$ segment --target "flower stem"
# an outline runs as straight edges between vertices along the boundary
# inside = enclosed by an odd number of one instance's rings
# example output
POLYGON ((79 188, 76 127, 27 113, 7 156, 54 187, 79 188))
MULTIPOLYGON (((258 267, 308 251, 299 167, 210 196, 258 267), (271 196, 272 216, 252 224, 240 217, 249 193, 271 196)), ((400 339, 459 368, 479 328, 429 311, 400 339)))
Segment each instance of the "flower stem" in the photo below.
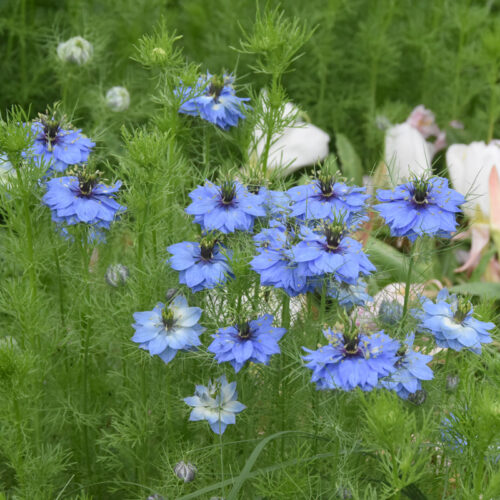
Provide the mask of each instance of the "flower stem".
MULTIPOLYGON (((82 344, 83 355, 82 378, 82 411, 85 417, 88 412, 88 392, 89 394, 88 379, 89 348, 92 331, 90 316, 88 312, 90 305, 89 262, 90 263, 88 244, 88 227, 86 226, 79 231, 78 238, 81 252, 82 264, 83 281, 85 297, 83 308, 81 315, 81 321, 83 333, 82 344)), ((84 423, 83 428, 83 441, 86 460, 87 471, 90 478, 92 476, 91 471, 90 450, 88 430, 88 426, 84 423)))
POLYGON ((415 256, 413 250, 409 257, 409 264, 407 277, 405 287, 405 294, 404 299, 403 312, 402 323, 404 323, 406 319, 407 315, 409 302, 411 283, 412 276, 412 272, 415 256))
MULTIPOLYGON (((283 351, 280 356, 279 375, 279 383, 281 399, 281 432, 285 431, 286 426, 287 406, 287 384, 286 379, 283 375, 284 371, 285 355, 283 351)), ((282 302, 282 325, 288 332, 290 328, 290 298, 288 294, 284 294, 282 302)), ((281 438, 281 460, 284 461, 284 446, 285 440, 281 438)))
MULTIPOLYGON (((219 439, 220 457, 221 477, 221 481, 223 484, 225 476, 224 471, 224 464, 223 449, 223 445, 221 427, 221 422, 219 418, 219 439)), ((224 484, 222 488, 223 490, 223 498, 227 497, 226 496, 225 486, 224 484)))

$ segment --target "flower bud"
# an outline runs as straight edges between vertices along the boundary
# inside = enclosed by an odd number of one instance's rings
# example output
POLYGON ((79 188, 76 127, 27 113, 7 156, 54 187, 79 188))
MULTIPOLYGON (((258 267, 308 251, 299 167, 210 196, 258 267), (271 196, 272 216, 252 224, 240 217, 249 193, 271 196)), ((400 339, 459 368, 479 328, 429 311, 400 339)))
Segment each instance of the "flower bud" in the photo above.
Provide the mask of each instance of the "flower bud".
POLYGON ((457 389, 460 380, 459 375, 456 374, 452 375, 448 375, 446 378, 446 388, 448 391, 452 391, 456 389, 457 389))
POLYGON ((125 111, 129 107, 130 103, 130 96, 128 90, 124 87, 116 86, 109 89, 106 94, 106 104, 112 111, 117 112, 125 111))
POLYGON ((182 461, 175 466, 174 471, 178 478, 183 480, 186 483, 190 482, 194 480, 197 472, 197 468, 190 462, 186 463, 182 461))
POLYGON ((403 314, 403 306, 396 300, 391 301, 387 300, 383 300, 380 305, 379 312, 379 319, 385 324, 389 325, 393 325, 401 321, 403 314))
POLYGON ((165 500, 163 499, 165 498, 158 494, 153 494, 148 497, 147 500, 165 500))
POLYGON ((127 267, 126 267, 121 264, 113 264, 108 267, 105 276, 106 280, 108 284, 114 287, 118 287, 125 284, 129 275, 129 271, 127 267))
POLYGON ((80 36, 76 36, 69 39, 65 42, 60 43, 57 48, 57 54, 60 60, 80 65, 84 64, 89 61, 93 54, 93 47, 89 42, 80 36))

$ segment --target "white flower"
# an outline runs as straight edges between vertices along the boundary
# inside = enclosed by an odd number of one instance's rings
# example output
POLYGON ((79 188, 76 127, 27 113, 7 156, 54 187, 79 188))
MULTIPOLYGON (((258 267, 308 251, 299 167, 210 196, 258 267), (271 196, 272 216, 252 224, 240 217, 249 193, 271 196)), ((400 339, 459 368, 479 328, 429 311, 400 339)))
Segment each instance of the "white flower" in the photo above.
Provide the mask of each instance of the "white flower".
POLYGON ((16 176, 16 172, 12 164, 8 159, 7 155, 3 153, 0 153, 0 185, 5 184, 9 184, 12 180, 12 178, 16 176))
POLYGON ((389 170, 392 184, 396 185, 408 179, 413 175, 419 176, 430 173, 433 153, 433 146, 425 140, 419 131, 408 123, 404 123, 392 127, 387 130, 385 138, 385 162, 389 170))
MULTIPOLYGON (((305 166, 312 165, 328 156, 329 152, 328 146, 330 139, 328 134, 314 125, 306 122, 298 116, 298 109, 291 103, 286 103, 283 114, 283 119, 293 121, 281 133, 273 135, 267 163, 268 170, 281 169, 284 174, 289 174, 305 166)), ((266 137, 261 127, 256 126, 253 133, 253 141, 258 157, 262 157, 266 142, 266 137)))
POLYGON ((80 36, 70 38, 66 41, 59 44, 57 48, 57 54, 60 60, 73 63, 80 65, 85 64, 93 56, 93 47, 89 42, 80 36))
POLYGON ((111 110, 115 112, 125 111, 129 107, 130 103, 130 96, 128 90, 124 87, 116 86, 109 89, 106 94, 106 103, 111 110))
POLYGON ((392 184, 396 185, 407 180, 414 175, 419 177, 423 175, 431 174, 431 164, 433 156, 446 145, 444 132, 440 131, 434 120, 434 115, 431 111, 420 105, 413 110, 406 122, 391 127, 386 131, 385 140, 385 163, 389 171, 392 184), (425 140, 434 136, 435 142, 425 140))
POLYGON ((469 202, 464 207, 466 213, 470 216, 479 215, 477 209, 479 208, 483 216, 488 217, 490 212, 489 180, 492 169, 495 165, 498 171, 500 168, 500 141, 493 141, 488 144, 479 140, 468 145, 462 144, 456 144, 449 147, 446 156, 446 160, 451 180, 455 189, 468 198, 469 202))

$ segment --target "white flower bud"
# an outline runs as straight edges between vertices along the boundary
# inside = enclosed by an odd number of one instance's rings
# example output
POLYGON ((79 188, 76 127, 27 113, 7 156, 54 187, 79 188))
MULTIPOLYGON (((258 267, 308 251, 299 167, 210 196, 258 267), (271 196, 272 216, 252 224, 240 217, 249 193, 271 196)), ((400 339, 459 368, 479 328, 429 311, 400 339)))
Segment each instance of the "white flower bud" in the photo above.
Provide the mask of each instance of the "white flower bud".
POLYGON ((112 111, 117 112, 124 111, 129 108, 130 102, 130 96, 128 90, 124 87, 119 86, 115 86, 108 90, 106 94, 106 101, 107 105, 112 111))
POLYGON ((121 264, 113 264, 108 267, 105 276, 106 280, 108 284, 114 287, 117 287, 124 284, 129 276, 129 269, 121 264))
POLYGON ((69 39, 65 42, 60 43, 57 48, 57 55, 61 61, 74 63, 80 65, 85 64, 93 56, 93 47, 89 42, 80 36, 76 36, 69 39))
POLYGON ((186 483, 190 482, 194 480, 197 472, 197 468, 190 462, 186 463, 182 461, 175 466, 174 471, 178 478, 183 480, 186 483))

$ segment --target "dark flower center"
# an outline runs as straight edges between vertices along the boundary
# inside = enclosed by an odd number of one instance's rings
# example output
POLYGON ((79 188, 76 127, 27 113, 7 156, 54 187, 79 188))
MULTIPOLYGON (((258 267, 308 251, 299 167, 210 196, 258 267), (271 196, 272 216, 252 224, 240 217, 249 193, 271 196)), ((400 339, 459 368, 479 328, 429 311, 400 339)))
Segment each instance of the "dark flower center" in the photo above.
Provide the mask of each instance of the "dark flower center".
POLYGON ((317 179, 321 192, 323 197, 328 198, 332 197, 334 194, 334 190, 335 180, 333 176, 329 175, 320 175, 317 179))
POLYGON ((428 195, 428 182, 421 179, 413 181, 413 200, 416 204, 420 205, 428 203, 427 197, 428 195))
POLYGON ((333 223, 326 225, 324 229, 324 233, 326 238, 327 245, 327 249, 330 251, 336 250, 339 246, 343 235, 345 231, 345 227, 342 223, 333 222, 333 223))
POLYGON ((260 190, 261 187, 262 186, 256 183, 254 184, 249 184, 247 185, 247 189, 250 193, 254 194, 258 194, 260 190))
POLYGON ((210 84, 207 90, 207 94, 212 97, 213 97, 216 102, 218 102, 218 100, 223 89, 225 84, 224 78, 220 76, 214 75, 211 79, 210 84))
POLYGON ((200 243, 200 250, 201 258, 205 261, 210 261, 213 257, 213 253, 215 245, 218 239, 211 237, 206 236, 208 237, 203 238, 200 243))
POLYGON ((231 204, 236 194, 236 185, 231 181, 226 181, 222 184, 221 189, 221 197, 223 205, 227 205, 231 204))
POLYGON ((458 301, 457 310, 454 314, 453 318, 454 320, 457 324, 461 324, 471 309, 471 303, 469 299, 464 297, 460 297, 458 301))
POLYGON ((354 356, 358 355, 361 351, 359 347, 359 337, 360 336, 356 335, 351 338, 345 336, 347 335, 343 335, 344 345, 344 354, 347 356, 354 356))
POLYGON ((247 340, 252 336, 252 332, 250 328, 249 322, 241 323, 238 327, 238 337, 243 340, 247 340))
POLYGON ((162 321, 165 328, 167 330, 171 329, 174 325, 175 322, 174 315, 173 311, 172 311, 166 307, 162 310, 162 321))
POLYGON ((58 143, 58 134, 60 130, 60 122, 54 119, 42 118, 43 132, 43 138, 45 141, 50 152, 54 144, 58 143))
POLYGON ((78 172, 77 178, 78 176, 79 188, 81 196, 88 197, 92 194, 93 189, 98 182, 99 176, 98 172, 91 173, 86 171, 83 169, 78 172))

